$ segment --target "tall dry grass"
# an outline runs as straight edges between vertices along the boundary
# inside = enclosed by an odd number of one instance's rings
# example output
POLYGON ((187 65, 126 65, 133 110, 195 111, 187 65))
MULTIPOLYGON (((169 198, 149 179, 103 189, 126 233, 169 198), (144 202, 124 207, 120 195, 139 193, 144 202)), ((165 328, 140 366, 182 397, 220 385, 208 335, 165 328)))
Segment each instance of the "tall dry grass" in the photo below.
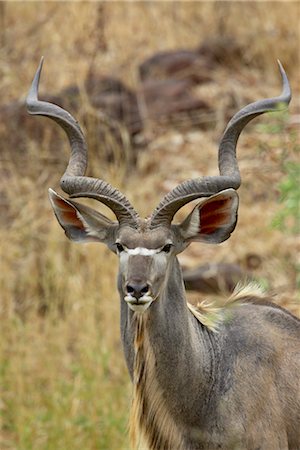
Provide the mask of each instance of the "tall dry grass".
MULTIPOLYGON (((64 134, 49 123, 48 128, 59 136, 61 144, 54 154, 50 154, 52 133, 43 135, 43 143, 30 140, 22 142, 22 152, 8 141, 1 144, 1 213, 0 328, 0 450, 115 450, 128 449, 126 431, 131 387, 122 354, 119 333, 119 303, 115 285, 117 261, 104 247, 91 244, 80 246, 69 243, 55 221, 47 199, 47 187, 57 188, 68 157, 68 148, 64 134)), ((47 57, 40 90, 55 93, 75 80, 81 86, 90 66, 104 74, 119 76, 133 87, 137 84, 137 65, 157 50, 194 47, 206 38, 221 34, 230 35, 241 43, 245 56, 243 68, 236 60, 232 69, 217 74, 220 103, 224 91, 234 83, 238 92, 246 89, 251 100, 279 92, 278 74, 274 61, 279 57, 286 68, 294 89, 294 101, 290 109, 294 121, 299 113, 299 91, 298 86, 299 4, 291 2, 238 2, 56 3, 10 3, 1 3, 0 89, 2 103, 25 97, 41 54, 47 57)), ((260 120, 264 127, 253 126, 244 136, 239 154, 244 183, 241 189, 240 225, 230 240, 219 247, 191 247, 182 260, 186 265, 213 260, 244 263, 249 255, 256 253, 262 261, 257 274, 264 284, 280 293, 280 302, 296 312, 298 308, 296 289, 297 250, 294 236, 273 229, 270 225, 274 216, 282 208, 278 201, 278 184, 285 175, 284 168, 287 161, 294 163, 299 155, 299 136, 290 119, 268 117, 260 120)), ((100 154, 91 154, 89 172, 106 179, 124 189, 142 214, 148 214, 158 201, 161 194, 182 179, 202 173, 216 173, 216 141, 219 137, 214 130, 183 133, 169 129, 161 132, 141 156, 138 168, 126 173, 120 162, 115 167, 103 161, 100 154)), ((32 118, 35 127, 41 127, 44 119, 32 118)), ((11 134, 22 131, 11 125, 11 134)))

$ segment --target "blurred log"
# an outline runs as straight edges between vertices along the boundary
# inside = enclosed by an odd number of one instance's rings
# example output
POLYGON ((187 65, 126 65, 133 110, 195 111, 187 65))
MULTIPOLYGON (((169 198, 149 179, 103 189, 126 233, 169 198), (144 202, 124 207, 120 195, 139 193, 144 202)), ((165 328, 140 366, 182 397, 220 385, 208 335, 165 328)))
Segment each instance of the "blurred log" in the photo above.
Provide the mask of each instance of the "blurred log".
POLYGON ((182 113, 203 112, 210 113, 210 108, 208 104, 202 100, 194 96, 191 90, 193 84, 190 79, 178 80, 170 78, 165 80, 147 80, 141 85, 140 95, 142 95, 146 109, 147 118, 154 120, 158 120, 162 117, 172 120, 174 116, 182 113))
MULTIPOLYGON (((204 127, 208 124, 214 124, 219 116, 213 101, 208 103, 197 97, 196 87, 205 83, 214 81, 216 72, 220 66, 232 66, 235 61, 241 61, 242 57, 241 47, 236 40, 228 36, 219 36, 203 41, 199 47, 194 49, 177 49, 155 53, 140 64, 139 73, 141 84, 140 95, 143 95, 144 117, 155 121, 163 118, 170 122, 177 122, 177 125, 198 126, 204 127)), ((234 98, 227 93, 226 111, 222 112, 224 122, 230 119, 237 106, 234 98)))
POLYGON ((142 131, 143 127, 142 121, 139 110, 137 96, 135 92, 126 86, 123 82, 116 78, 112 77, 100 77, 90 72, 85 83, 85 88, 92 106, 106 114, 110 118, 123 124, 131 137, 142 131))
POLYGON ((216 68, 216 65, 220 65, 232 67, 237 61, 240 66, 244 58, 244 52, 241 44, 234 38, 230 36, 219 35, 213 38, 211 37, 203 41, 200 46, 196 49, 196 53, 200 56, 208 61, 212 67, 216 68))
POLYGON ((243 53, 241 45, 232 37, 223 35, 205 40, 196 49, 178 49, 158 52, 153 55, 140 64, 139 69, 140 78, 143 82, 147 80, 161 80, 171 78, 188 80, 195 84, 199 84, 207 82, 213 79, 213 71, 220 65, 231 66, 236 60, 240 63, 243 57, 243 53))
POLYGON ((161 80, 171 78, 188 80, 189 82, 198 84, 209 81, 212 77, 210 72, 213 67, 209 60, 203 58, 198 54, 197 50, 177 49, 176 50, 159 52, 145 60, 139 67, 139 73, 141 81, 144 82, 147 80, 161 80))
POLYGON ((238 282, 251 279, 248 273, 242 270, 238 265, 225 263, 209 263, 190 270, 184 270, 183 273, 184 283, 187 290, 192 290, 207 294, 230 293, 233 291, 238 282))

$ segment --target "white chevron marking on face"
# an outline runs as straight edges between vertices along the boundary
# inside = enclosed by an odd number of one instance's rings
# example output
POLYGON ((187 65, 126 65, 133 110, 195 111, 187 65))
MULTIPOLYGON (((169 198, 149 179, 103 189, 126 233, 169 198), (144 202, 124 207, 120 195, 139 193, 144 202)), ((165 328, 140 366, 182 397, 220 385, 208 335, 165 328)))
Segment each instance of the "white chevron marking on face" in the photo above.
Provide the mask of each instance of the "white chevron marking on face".
POLYGON ((132 255, 151 256, 160 252, 160 249, 149 249, 142 247, 137 247, 133 249, 127 249, 126 247, 126 252, 130 255, 132 255))

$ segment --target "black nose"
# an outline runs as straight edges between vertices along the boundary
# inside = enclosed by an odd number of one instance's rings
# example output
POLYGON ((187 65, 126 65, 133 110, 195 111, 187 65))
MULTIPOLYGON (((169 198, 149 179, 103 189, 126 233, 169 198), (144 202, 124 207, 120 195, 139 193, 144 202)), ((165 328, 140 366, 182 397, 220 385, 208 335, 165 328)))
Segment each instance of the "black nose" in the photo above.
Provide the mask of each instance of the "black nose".
POLYGON ((127 293, 136 298, 137 299, 141 298, 141 297, 149 292, 149 285, 144 283, 128 283, 126 287, 127 293))

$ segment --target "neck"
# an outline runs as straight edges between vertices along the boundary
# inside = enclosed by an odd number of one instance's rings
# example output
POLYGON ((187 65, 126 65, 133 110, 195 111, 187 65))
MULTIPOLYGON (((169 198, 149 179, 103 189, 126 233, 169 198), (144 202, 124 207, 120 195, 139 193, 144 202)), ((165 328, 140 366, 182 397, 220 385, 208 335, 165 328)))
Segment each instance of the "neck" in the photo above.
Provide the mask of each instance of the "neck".
MULTIPOLYGON (((181 270, 177 259, 175 257, 169 269, 169 274, 164 287, 159 297, 144 314, 132 313, 125 303, 121 294, 121 330, 125 356, 130 374, 134 384, 134 397, 131 418, 131 430, 135 429, 137 422, 145 430, 150 448, 184 448, 184 438, 179 431, 183 426, 183 420, 187 417, 192 427, 191 406, 195 401, 195 391, 200 404, 205 408, 211 373, 211 340, 207 338, 208 332, 189 311, 186 302, 181 270), (155 419, 156 413, 165 418, 163 430, 155 419), (189 384, 189 390, 184 389, 189 384)), ((195 420, 199 422, 199 413, 195 420)), ((134 442, 134 432, 131 438, 134 442)))
MULTIPOLYGON (((188 335, 187 330, 191 329, 191 322, 194 322, 194 317, 191 316, 186 304, 184 288, 180 265, 176 257, 169 268, 169 274, 159 296, 144 313, 140 314, 131 312, 124 300, 124 293, 119 279, 119 288, 121 304, 121 334, 125 356, 131 378, 133 378, 134 354, 134 342, 136 330, 137 319, 146 327, 152 346, 158 349, 166 348, 168 351, 169 358, 182 359, 181 349, 188 339, 188 335), (169 344, 176 341, 176 345, 169 344), (177 351, 179 356, 176 357, 177 351)), ((158 350, 156 357, 160 358, 160 353, 158 350)))

